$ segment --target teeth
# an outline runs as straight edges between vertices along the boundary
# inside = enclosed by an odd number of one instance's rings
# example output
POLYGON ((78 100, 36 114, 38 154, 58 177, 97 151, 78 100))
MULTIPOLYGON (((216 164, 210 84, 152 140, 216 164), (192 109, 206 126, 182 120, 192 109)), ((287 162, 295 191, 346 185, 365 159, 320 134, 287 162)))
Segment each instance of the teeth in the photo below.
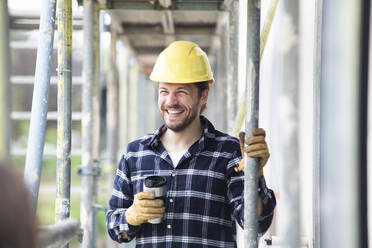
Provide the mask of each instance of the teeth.
POLYGON ((178 114, 182 112, 183 111, 174 111, 168 110, 168 113, 173 114, 178 114))

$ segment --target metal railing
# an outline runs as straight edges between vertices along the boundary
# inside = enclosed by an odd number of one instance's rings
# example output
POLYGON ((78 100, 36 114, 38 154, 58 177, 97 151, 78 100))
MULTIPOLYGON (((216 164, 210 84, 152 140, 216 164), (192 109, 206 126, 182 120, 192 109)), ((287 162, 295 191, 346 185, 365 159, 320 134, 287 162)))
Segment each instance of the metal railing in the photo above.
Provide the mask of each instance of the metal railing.
POLYGON ((69 243, 74 237, 80 233, 80 224, 77 220, 71 219, 65 219, 55 224, 44 226, 40 226, 38 229, 38 248, 52 248, 63 247, 69 243))

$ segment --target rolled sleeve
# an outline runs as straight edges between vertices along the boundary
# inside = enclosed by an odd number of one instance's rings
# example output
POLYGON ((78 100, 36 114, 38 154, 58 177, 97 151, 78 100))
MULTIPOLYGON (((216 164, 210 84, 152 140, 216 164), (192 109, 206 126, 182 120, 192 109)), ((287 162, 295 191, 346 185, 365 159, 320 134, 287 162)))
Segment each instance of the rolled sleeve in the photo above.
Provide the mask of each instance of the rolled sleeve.
POLYGON ((128 224, 125 217, 125 213, 128 208, 132 205, 133 201, 133 192, 129 178, 125 157, 123 156, 119 164, 114 181, 113 190, 111 197, 109 201, 109 209, 106 214, 106 221, 107 229, 109 234, 112 239, 118 242, 128 242, 132 240, 140 231, 140 226, 133 226, 128 224), (125 232, 128 236, 128 239, 124 239, 121 234, 125 232))
MULTIPOLYGON (((230 204, 233 210, 233 215, 238 224, 244 229, 244 172, 234 172, 229 166, 227 176, 228 174, 228 196, 230 204)), ((258 237, 262 236, 268 229, 272 223, 274 210, 276 205, 276 202, 274 192, 267 187, 266 182, 264 176, 261 176, 258 181, 258 195, 262 200, 262 212, 260 216, 258 216, 258 237)), ((236 161, 234 160, 231 162, 236 163, 236 161)), ((237 161, 239 161, 239 156, 237 161)))
POLYGON ((227 167, 227 197, 232 210, 232 214, 235 219, 243 229, 244 223, 244 172, 235 172, 234 168, 235 168, 240 160, 241 160, 240 153, 234 152, 233 158, 230 162, 227 167))

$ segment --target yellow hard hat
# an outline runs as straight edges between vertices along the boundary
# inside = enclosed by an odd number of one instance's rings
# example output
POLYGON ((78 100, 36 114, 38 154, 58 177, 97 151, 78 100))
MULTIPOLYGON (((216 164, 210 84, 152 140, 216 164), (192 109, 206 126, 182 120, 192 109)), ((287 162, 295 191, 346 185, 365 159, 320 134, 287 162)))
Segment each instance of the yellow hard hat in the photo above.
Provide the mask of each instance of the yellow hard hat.
POLYGON ((206 53, 195 43, 188 41, 176 41, 172 43, 165 49, 161 52, 156 62, 150 75, 150 79, 156 82, 179 83, 192 83, 206 81, 210 83, 214 82, 213 74, 206 53))

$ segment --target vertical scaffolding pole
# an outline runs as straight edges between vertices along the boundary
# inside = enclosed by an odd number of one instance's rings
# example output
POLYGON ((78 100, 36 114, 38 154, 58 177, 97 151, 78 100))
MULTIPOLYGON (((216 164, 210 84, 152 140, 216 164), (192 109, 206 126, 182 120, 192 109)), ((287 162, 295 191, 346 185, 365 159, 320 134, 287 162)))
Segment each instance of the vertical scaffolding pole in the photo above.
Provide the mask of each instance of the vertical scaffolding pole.
POLYGON ((82 247, 87 248, 95 247, 95 239, 96 223, 93 205, 96 199, 96 179, 99 173, 98 167, 96 166, 99 153, 98 138, 93 136, 99 136, 99 125, 97 128, 99 115, 98 90, 98 32, 98 12, 95 6, 94 0, 84 0, 84 41, 83 76, 82 110, 83 114, 82 121, 82 165, 80 171, 82 178, 82 184, 81 201, 81 224, 84 232, 83 235, 82 247))
POLYGON ((58 37, 58 65, 57 69, 58 77, 58 97, 57 101, 58 105, 57 130, 57 163, 55 215, 55 221, 58 222, 70 216, 70 198, 71 176, 71 97, 72 67, 72 4, 71 0, 58 0, 57 7, 58 37))
MULTIPOLYGON (((118 116, 119 112, 118 107, 119 107, 118 100, 119 102, 118 95, 119 91, 117 73, 116 68, 116 50, 117 34, 113 31, 111 31, 111 37, 110 52, 111 56, 109 72, 108 72, 107 97, 107 140, 108 162, 106 166, 107 182, 108 193, 111 194, 111 190, 113 187, 114 175, 117 162, 118 154, 118 116)), ((113 247, 111 238, 107 234, 107 238, 106 247, 113 247)))
MULTIPOLYGON (((367 213, 372 213, 372 156, 372 133, 369 131, 367 135, 367 202, 368 206, 367 213)), ((367 110, 368 108, 367 119, 367 125, 368 127, 372 126, 372 85, 370 84, 372 81, 372 18, 370 18, 369 35, 369 56, 368 79, 368 95, 367 97, 368 101, 367 110)), ((370 245, 372 242, 372 214, 368 214, 368 238, 370 245)), ((372 4, 370 7, 370 14, 372 11, 372 4)))
POLYGON ((0 38, 1 36, 0 43, 0 95, 1 99, 0 108, 0 161, 11 161, 11 121, 10 117, 11 105, 11 100, 9 74, 10 69, 9 38, 9 16, 8 11, 7 0, 3 0, 0 4, 0 38))
MULTIPOLYGON (((320 228, 321 232, 320 243, 321 247, 337 247, 341 248, 352 247, 361 247, 360 238, 361 225, 359 221, 360 208, 359 199, 361 183, 359 176, 361 163, 359 134, 360 130, 360 90, 361 82, 360 77, 361 59, 361 22, 362 10, 361 5, 363 1, 353 1, 343 0, 337 1, 323 0, 322 60, 320 92, 320 101, 321 105, 320 116, 320 141, 321 209, 320 228)), ((362 51, 364 54, 369 51, 362 51)))
MULTIPOLYGON (((92 155, 94 167, 96 168, 96 172, 93 176, 93 192, 92 203, 98 203, 98 180, 100 173, 100 131, 101 122, 100 113, 100 97, 102 93, 102 88, 99 83, 100 74, 99 45, 100 44, 99 37, 100 28, 99 21, 100 21, 99 14, 99 7, 96 1, 94 5, 93 28, 93 32, 94 38, 93 42, 94 46, 94 60, 95 64, 94 77, 94 82, 92 90, 93 122, 92 121, 93 126, 92 149, 92 155)), ((97 229, 98 227, 97 208, 93 208, 93 239, 92 248, 96 247, 97 229)))
POLYGON ((313 88, 314 94, 314 108, 314 124, 313 122, 314 129, 314 157, 313 180, 313 223, 314 247, 320 247, 320 235, 321 237, 320 228, 320 197, 321 193, 320 188, 320 92, 321 70, 321 50, 322 42, 321 44, 322 21, 322 14, 323 0, 317 0, 315 7, 315 16, 316 20, 314 30, 315 35, 314 46, 314 67, 313 65, 314 71, 314 90, 313 88))
MULTIPOLYGON (((259 106, 259 77, 260 45, 260 0, 249 0, 247 8, 248 15, 247 28, 247 66, 246 101, 245 133, 251 137, 253 129, 258 128, 259 106)), ((258 218, 257 214, 258 194, 258 159, 254 158, 246 157, 245 162, 245 172, 244 197, 245 201, 244 218, 244 244, 250 248, 258 248, 258 218)))
POLYGON ((218 109, 217 116, 218 129, 224 132, 228 132, 228 115, 229 109, 227 109, 227 90, 229 82, 228 81, 228 67, 229 51, 228 53, 229 45, 229 36, 225 34, 229 32, 229 19, 228 12, 220 12, 218 15, 219 20, 216 28, 219 41, 219 48, 217 52, 217 77, 218 85, 216 85, 217 109, 218 109))
POLYGON ((128 122, 127 119, 129 115, 128 112, 128 103, 129 101, 127 95, 128 95, 129 81, 129 64, 130 52, 128 48, 119 42, 118 44, 120 49, 117 50, 117 57, 118 69, 119 93, 118 91, 119 97, 118 101, 119 107, 119 117, 118 124, 121 128, 119 130, 119 138, 118 143, 120 148, 126 147, 128 140, 128 130, 127 126, 128 122))
POLYGON ((50 76, 51 60, 53 51, 54 31, 56 11, 56 0, 43 0, 40 20, 39 35, 39 40, 36 63, 35 77, 30 124, 24 174, 25 182, 31 194, 31 205, 35 213, 36 212, 40 182, 43 154, 45 133, 47 121, 48 103, 48 98, 50 82, 50 76))
POLYGON ((131 56, 129 60, 129 86, 127 94, 128 94, 128 105, 129 109, 128 110, 128 114, 129 118, 127 120, 127 126, 130 131, 129 133, 128 131, 128 136, 129 140, 133 140, 137 137, 139 136, 139 129, 140 129, 138 124, 139 120, 138 112, 139 108, 138 103, 139 76, 139 66, 134 56, 131 56))
POLYGON ((238 111, 238 58, 238 50, 239 46, 238 42, 239 28, 239 3, 237 0, 233 0, 230 11, 229 16, 229 54, 228 71, 227 90, 228 94, 227 109, 228 130, 231 135, 237 135, 234 132, 235 121, 238 111))
POLYGON ((300 221, 299 218, 299 174, 298 170, 299 166, 298 117, 298 96, 299 92, 298 88, 299 74, 299 19, 298 17, 299 9, 298 1, 294 0, 282 0, 282 19, 284 29, 281 33, 282 49, 281 49, 283 65, 283 75, 280 88, 280 126, 281 140, 280 149, 282 170, 281 185, 281 197, 280 234, 283 238, 285 247, 296 248, 300 247, 299 238, 300 221))

